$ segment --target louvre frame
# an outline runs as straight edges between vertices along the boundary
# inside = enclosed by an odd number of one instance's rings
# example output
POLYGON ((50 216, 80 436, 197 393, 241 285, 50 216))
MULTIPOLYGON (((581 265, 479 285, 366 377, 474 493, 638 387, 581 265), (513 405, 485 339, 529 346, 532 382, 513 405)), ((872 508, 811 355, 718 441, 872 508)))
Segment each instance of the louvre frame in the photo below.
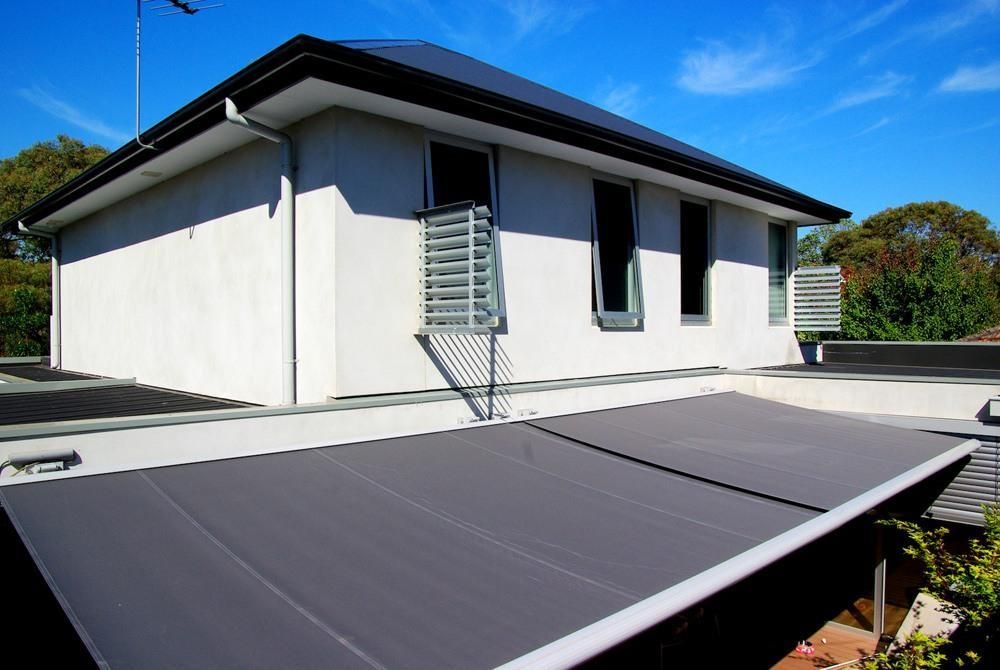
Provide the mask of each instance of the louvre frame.
POLYGON ((497 275, 495 271, 493 238, 490 209, 484 205, 476 206, 472 200, 417 211, 420 224, 420 269, 419 334, 457 334, 486 333, 498 322, 498 310, 493 306, 496 296, 497 275))
POLYGON ((839 332, 841 323, 841 269, 839 265, 800 267, 793 272, 793 308, 794 326, 797 331, 839 332))

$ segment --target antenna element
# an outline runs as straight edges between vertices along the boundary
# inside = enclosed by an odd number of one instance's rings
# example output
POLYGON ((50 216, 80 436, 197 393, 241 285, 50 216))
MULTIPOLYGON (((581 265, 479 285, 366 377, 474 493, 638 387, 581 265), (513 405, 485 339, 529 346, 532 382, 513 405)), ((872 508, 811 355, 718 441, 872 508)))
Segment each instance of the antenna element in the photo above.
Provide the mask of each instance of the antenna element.
POLYGON ((136 39, 135 62, 135 88, 136 92, 135 105, 135 139, 138 145, 143 148, 153 150, 158 149, 154 145, 144 143, 140 136, 140 129, 141 53, 141 3, 158 1, 167 3, 149 9, 158 16, 166 16, 176 14, 186 14, 192 16, 200 11, 213 8, 222 7, 223 3, 208 5, 200 4, 209 0, 136 0, 136 39))

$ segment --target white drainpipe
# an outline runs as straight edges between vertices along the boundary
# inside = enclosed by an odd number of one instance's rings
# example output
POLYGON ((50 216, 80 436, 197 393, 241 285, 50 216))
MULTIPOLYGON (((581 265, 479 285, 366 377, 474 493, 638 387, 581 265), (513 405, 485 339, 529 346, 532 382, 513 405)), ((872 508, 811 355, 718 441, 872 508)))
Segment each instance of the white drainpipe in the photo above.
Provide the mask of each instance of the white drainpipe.
POLYGON ((42 237, 50 240, 51 274, 52 293, 51 297, 52 305, 52 316, 50 324, 50 367, 55 368, 61 368, 61 284, 60 255, 61 251, 57 234, 33 230, 18 221, 18 229, 22 234, 42 237))
POLYGON ((240 114, 234 102, 227 97, 225 101, 226 116, 229 121, 281 146, 281 255, 281 281, 282 347, 283 364, 282 373, 282 405, 296 404, 296 362, 295 325, 295 213, 294 200, 295 196, 293 166, 293 144, 289 136, 240 114))

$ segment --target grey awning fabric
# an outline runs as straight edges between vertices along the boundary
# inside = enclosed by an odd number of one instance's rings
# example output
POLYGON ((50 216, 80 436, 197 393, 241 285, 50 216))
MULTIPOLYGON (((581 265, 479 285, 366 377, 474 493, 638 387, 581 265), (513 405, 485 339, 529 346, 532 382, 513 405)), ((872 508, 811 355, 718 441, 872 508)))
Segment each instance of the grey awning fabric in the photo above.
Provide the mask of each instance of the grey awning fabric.
MULTIPOLYGON (((524 654, 678 584, 821 516, 819 511, 694 479, 593 449, 524 422, 229 460, 5 486, 0 491, 4 507, 95 657, 114 667, 493 667, 524 654)), ((644 407, 691 405, 679 414, 718 414, 735 402, 729 394, 644 407)), ((675 412, 656 410, 642 427, 662 435, 677 429, 675 412)), ((896 446, 910 431, 886 428, 887 451, 895 454, 896 446)), ((803 424, 776 414, 774 423, 792 432, 803 424)), ((738 451, 744 439, 722 431, 718 440, 729 439, 738 451)), ((604 449, 619 443, 621 434, 603 437, 604 449)), ((860 433, 878 427, 843 420, 860 433)), ((943 438, 938 454, 960 442, 943 438)), ((590 427, 589 414, 571 418, 590 427)))
POLYGON ((957 445, 956 439, 917 431, 898 431, 834 415, 734 393, 730 393, 536 420, 530 423, 548 431, 649 463, 729 486, 827 511, 957 445))

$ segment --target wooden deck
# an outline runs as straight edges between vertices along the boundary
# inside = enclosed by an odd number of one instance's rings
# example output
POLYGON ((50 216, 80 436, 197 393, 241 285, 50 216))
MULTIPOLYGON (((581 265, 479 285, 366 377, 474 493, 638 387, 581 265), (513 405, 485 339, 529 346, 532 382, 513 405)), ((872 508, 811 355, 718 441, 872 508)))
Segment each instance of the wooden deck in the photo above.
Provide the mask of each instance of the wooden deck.
MULTIPOLYGON (((869 635, 860 631, 854 632, 843 627, 828 624, 814 633, 809 639, 814 644, 815 654, 807 655, 791 649, 786 657, 772 667, 772 670, 811 670, 828 667, 860 658, 874 652, 877 641, 869 635)), ((860 663, 847 667, 860 669, 860 663)))

